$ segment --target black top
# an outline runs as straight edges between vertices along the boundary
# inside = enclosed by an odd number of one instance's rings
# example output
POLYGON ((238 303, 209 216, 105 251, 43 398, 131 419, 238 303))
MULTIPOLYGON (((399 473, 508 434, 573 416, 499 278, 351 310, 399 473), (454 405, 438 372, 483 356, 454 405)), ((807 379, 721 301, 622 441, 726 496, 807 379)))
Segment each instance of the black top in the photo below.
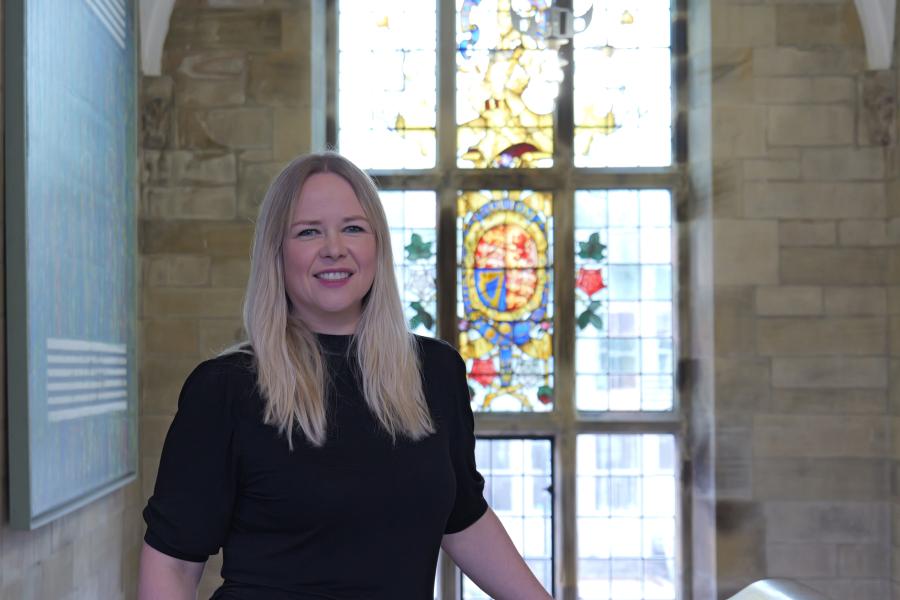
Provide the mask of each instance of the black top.
POLYGON ((487 506, 482 495, 484 482, 475 467, 473 423, 463 361, 447 343, 427 338, 418 338, 427 401, 437 432, 417 443, 399 437, 395 444, 366 407, 351 361, 345 355, 351 336, 319 336, 334 385, 328 395, 328 442, 316 449, 299 433, 295 434, 293 453, 275 427, 262 423, 263 400, 257 388, 252 358, 246 354, 230 354, 201 363, 188 378, 179 397, 178 410, 165 440, 154 492, 142 514, 148 526, 144 541, 161 552, 186 561, 204 561, 223 547, 223 586, 212 596, 216 599, 367 600, 423 600, 432 598, 437 555, 442 535, 463 530, 482 516, 487 506))

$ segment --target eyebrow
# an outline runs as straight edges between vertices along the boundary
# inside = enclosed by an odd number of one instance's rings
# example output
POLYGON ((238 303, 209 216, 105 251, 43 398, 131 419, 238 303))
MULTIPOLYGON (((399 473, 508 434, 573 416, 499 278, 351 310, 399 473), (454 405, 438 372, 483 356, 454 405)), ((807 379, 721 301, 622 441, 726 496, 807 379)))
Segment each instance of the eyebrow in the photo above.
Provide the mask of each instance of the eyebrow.
MULTIPOLYGON (((322 222, 318 220, 301 220, 294 222, 289 226, 292 227, 299 225, 322 225, 322 222)), ((356 215, 352 215, 342 219, 342 222, 345 223, 355 221, 364 221, 368 222, 368 219, 364 216, 356 215)))

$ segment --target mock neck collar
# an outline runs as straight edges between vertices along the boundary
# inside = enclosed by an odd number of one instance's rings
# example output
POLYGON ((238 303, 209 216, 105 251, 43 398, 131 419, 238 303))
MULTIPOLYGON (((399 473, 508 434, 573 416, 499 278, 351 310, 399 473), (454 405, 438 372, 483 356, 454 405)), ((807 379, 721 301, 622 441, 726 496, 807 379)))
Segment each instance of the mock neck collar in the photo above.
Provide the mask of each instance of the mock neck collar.
POLYGON ((352 334, 332 334, 316 333, 317 340, 324 351, 329 354, 346 354, 347 351, 354 337, 352 334))

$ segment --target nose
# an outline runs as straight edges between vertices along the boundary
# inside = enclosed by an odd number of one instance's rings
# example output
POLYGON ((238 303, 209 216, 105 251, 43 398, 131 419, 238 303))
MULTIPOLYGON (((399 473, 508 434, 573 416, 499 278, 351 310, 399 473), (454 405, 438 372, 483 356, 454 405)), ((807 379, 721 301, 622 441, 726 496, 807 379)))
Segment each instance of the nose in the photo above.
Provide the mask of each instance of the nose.
POLYGON ((334 258, 343 257, 346 253, 346 247, 343 238, 339 232, 332 232, 326 234, 323 238, 322 246, 320 252, 323 257, 334 258))

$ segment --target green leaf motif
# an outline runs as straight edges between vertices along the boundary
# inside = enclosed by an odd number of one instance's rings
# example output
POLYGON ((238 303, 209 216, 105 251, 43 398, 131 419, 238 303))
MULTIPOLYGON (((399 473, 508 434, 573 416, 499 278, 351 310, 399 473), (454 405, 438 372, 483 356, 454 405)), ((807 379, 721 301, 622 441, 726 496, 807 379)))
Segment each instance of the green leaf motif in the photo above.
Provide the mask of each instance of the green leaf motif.
POLYGON ((427 330, 432 330, 434 326, 434 317, 427 312, 420 302, 415 301, 410 303, 410 307, 417 313, 410 319, 409 324, 410 328, 414 330, 420 325, 423 325, 427 330))
POLYGON ((580 330, 586 329, 589 325, 593 325, 597 330, 602 330, 603 326, 603 318, 595 313, 589 308, 581 313, 577 318, 577 324, 580 330))
POLYGON ((432 242, 424 242, 421 236, 414 232, 411 237, 411 241, 405 248, 407 255, 407 259, 411 261, 422 259, 430 259, 433 255, 432 247, 432 242))
POLYGON ((580 258, 598 261, 604 260, 605 256, 606 246, 600 242, 599 233, 596 232, 591 234, 587 242, 579 242, 579 250, 578 255, 580 258))
POLYGON ((590 317, 592 313, 588 310, 584 310, 577 318, 577 325, 580 330, 584 330, 590 323, 590 317))

